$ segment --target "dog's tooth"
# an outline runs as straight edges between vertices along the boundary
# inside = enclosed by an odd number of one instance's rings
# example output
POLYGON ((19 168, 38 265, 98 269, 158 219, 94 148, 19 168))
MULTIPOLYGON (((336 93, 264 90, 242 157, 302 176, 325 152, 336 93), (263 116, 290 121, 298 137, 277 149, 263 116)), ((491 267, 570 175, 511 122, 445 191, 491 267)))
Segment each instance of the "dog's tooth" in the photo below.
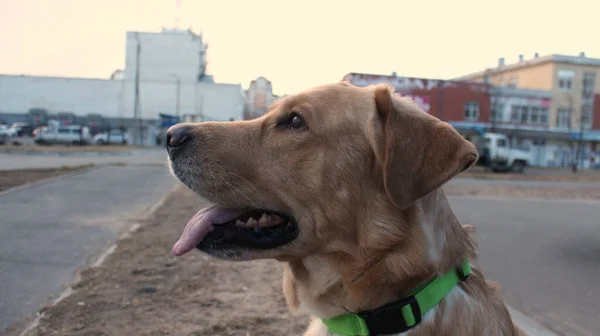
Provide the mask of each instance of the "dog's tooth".
POLYGON ((252 227, 256 227, 258 223, 259 222, 255 220, 257 219, 255 219, 251 217, 251 218, 248 219, 246 223, 248 225, 246 226, 252 227))
POLYGON ((245 226, 245 223, 243 222, 239 219, 237 219, 235 223, 236 228, 237 227, 241 227, 245 226))
POLYGON ((264 212, 259 220, 259 223, 264 224, 268 222, 268 217, 264 212))

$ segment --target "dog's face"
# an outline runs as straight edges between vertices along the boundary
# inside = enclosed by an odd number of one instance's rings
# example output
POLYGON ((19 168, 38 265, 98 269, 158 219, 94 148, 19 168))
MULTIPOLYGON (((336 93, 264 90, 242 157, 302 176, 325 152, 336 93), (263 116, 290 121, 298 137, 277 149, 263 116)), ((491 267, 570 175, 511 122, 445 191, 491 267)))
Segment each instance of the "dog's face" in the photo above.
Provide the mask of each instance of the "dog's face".
POLYGON ((182 254, 196 247, 216 257, 240 260, 267 258, 286 260, 302 257, 316 252, 341 250, 355 245, 364 230, 360 221, 365 206, 376 199, 398 208, 405 208, 474 163, 477 157, 475 148, 448 125, 424 113, 410 102, 393 96, 386 86, 359 88, 345 82, 318 87, 277 101, 266 115, 250 121, 214 122, 175 125, 169 130, 167 142, 171 169, 175 176, 188 187, 217 205, 200 211, 189 223, 174 250, 174 254, 182 254))

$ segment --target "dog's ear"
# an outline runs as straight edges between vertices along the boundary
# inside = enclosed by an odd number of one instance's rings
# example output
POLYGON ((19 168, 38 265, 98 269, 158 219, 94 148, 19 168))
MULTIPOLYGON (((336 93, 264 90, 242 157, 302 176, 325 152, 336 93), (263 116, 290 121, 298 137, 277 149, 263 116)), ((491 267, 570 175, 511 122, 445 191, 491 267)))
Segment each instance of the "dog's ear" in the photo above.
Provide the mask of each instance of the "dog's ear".
POLYGON ((373 88, 376 110, 369 120, 368 137, 375 152, 376 159, 382 168, 383 180, 386 193, 394 205, 404 208, 439 187, 453 177, 473 165, 476 161, 478 156, 475 146, 464 138, 450 125, 424 112, 414 103, 406 99, 393 95, 391 89, 386 85, 378 85, 373 88))

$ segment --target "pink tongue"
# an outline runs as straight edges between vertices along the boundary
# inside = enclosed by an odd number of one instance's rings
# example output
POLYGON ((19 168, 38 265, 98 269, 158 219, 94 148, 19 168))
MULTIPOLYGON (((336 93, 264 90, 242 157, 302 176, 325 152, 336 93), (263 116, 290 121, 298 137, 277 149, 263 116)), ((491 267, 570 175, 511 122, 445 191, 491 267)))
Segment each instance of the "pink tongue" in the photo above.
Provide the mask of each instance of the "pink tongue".
POLYGON ((192 217, 188 222, 181 236, 172 249, 172 253, 176 256, 180 256, 190 251, 196 247, 213 228, 213 224, 221 224, 232 220, 240 216, 244 212, 224 208, 217 206, 211 206, 201 210, 192 217))

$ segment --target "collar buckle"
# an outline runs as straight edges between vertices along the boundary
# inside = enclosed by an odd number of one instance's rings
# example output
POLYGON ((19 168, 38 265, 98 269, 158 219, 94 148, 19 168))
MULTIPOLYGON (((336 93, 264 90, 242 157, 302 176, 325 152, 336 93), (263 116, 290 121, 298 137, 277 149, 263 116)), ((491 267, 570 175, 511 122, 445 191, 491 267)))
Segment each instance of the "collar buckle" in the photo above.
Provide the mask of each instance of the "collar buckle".
POLYGON ((360 312, 356 314, 364 320, 368 328, 370 336, 397 334, 402 333, 409 330, 417 325, 421 322, 422 316, 420 305, 414 295, 409 296, 397 301, 392 302, 381 307, 372 310, 360 312), (409 322, 405 316, 403 308, 408 306, 410 309, 409 311, 413 318, 414 324, 408 325, 409 322))

